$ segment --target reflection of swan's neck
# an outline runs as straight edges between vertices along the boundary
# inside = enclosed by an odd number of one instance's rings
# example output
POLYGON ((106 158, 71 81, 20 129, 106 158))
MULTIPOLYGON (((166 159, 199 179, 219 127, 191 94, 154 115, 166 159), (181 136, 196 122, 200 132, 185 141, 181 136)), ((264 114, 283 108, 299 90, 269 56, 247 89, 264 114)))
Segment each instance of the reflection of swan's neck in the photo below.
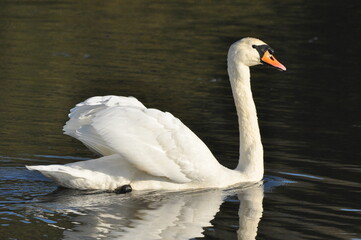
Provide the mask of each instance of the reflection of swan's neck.
POLYGON ((242 193, 238 195, 240 201, 239 214, 239 228, 237 232, 238 240, 252 240, 256 239, 258 226, 262 216, 263 212, 263 185, 259 186, 255 186, 251 188, 247 189, 242 193))
POLYGON ((256 108, 252 96, 250 80, 250 72, 249 67, 241 63, 237 63, 232 59, 228 59, 228 71, 234 99, 237 111, 239 124, 240 144, 240 150, 239 162, 236 170, 240 171, 245 175, 247 179, 257 181, 263 178, 263 150, 257 118, 256 108))

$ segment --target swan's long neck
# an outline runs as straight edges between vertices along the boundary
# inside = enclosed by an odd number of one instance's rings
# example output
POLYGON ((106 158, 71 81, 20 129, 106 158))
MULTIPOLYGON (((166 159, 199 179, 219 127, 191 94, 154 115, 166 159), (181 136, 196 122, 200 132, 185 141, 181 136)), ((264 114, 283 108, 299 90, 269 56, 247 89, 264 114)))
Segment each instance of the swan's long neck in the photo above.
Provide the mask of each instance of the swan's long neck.
POLYGON ((264 170, 263 163, 263 151, 257 117, 256 108, 252 96, 250 80, 250 71, 249 67, 241 63, 237 64, 233 60, 228 60, 228 71, 234 99, 236 107, 239 123, 240 145, 239 153, 240 152, 238 167, 235 169, 239 171, 248 179, 256 181, 262 179, 264 170))

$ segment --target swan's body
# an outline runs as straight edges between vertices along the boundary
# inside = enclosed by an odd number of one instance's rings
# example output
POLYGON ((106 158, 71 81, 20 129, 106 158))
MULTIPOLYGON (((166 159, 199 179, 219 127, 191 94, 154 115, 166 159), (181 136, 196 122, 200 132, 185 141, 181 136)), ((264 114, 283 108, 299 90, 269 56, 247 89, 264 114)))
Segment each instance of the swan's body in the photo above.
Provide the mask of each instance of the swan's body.
POLYGON ((271 54, 272 50, 262 41, 252 38, 245 38, 233 44, 230 48, 228 55, 228 70, 239 121, 240 139, 240 152, 239 163, 236 169, 232 170, 221 165, 202 141, 178 119, 169 113, 147 108, 135 98, 114 96, 94 97, 76 105, 69 114, 70 119, 64 127, 64 133, 82 141, 87 147, 105 156, 97 159, 72 163, 64 165, 28 166, 29 170, 38 170, 48 177, 54 179, 60 186, 79 189, 104 189, 113 190, 121 186, 130 184, 133 190, 159 189, 178 190, 200 188, 222 188, 244 182, 255 182, 261 180, 263 176, 263 151, 257 119, 256 110, 251 91, 249 66, 265 63, 285 71, 284 66, 276 61, 271 54))

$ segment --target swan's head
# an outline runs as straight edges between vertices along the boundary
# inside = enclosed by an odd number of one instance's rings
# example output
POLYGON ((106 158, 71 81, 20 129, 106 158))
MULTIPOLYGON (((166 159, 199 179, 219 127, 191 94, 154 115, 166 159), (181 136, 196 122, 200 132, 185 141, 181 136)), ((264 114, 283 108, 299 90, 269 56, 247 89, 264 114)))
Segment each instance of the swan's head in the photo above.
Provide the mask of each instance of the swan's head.
POLYGON ((273 67, 277 69, 282 71, 286 71, 286 67, 276 60, 276 59, 273 55, 274 51, 271 47, 259 39, 253 38, 247 37, 249 38, 244 38, 232 44, 229 50, 228 56, 228 60, 229 64, 243 64, 249 67, 254 65, 265 64, 273 67))

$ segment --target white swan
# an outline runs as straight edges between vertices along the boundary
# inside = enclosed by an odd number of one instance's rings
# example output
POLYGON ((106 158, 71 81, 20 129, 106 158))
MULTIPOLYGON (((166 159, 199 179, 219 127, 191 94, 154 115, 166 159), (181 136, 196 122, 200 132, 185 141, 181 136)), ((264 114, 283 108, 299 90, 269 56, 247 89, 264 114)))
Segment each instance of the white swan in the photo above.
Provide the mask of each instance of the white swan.
POLYGON ((72 108, 69 115, 70 119, 64 127, 64 133, 78 139, 91 149, 103 155, 101 158, 62 165, 34 166, 26 166, 30 170, 38 170, 46 176, 56 181, 61 186, 78 189, 102 189, 109 190, 120 189, 125 192, 133 190, 159 189, 176 190, 202 188, 223 188, 243 182, 255 182, 261 180, 263 176, 263 151, 257 119, 256 108, 252 97, 249 67, 263 63, 284 71, 287 69, 273 57, 273 50, 262 41, 254 38, 245 38, 238 41, 231 46, 228 53, 228 71, 239 121, 240 143, 240 153, 238 166, 233 170, 226 168, 218 162, 204 143, 188 128, 178 119, 171 114, 154 109, 147 108, 135 98, 130 97, 107 96, 90 98, 72 108))

